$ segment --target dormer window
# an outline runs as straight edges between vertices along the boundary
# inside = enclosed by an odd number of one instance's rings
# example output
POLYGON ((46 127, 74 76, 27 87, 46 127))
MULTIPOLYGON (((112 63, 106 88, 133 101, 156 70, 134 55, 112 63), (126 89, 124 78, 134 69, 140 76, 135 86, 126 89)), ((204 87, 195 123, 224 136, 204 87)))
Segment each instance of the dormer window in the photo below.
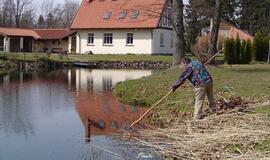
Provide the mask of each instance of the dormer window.
POLYGON ((110 19, 110 17, 112 13, 113 12, 107 12, 107 10, 104 14, 103 19, 110 19))
POLYGON ((119 17, 119 19, 125 19, 126 15, 127 17, 127 12, 125 11, 121 11, 119 17))
POLYGON ((132 13, 131 19, 137 19, 139 15, 139 11, 138 10, 134 10, 132 13))

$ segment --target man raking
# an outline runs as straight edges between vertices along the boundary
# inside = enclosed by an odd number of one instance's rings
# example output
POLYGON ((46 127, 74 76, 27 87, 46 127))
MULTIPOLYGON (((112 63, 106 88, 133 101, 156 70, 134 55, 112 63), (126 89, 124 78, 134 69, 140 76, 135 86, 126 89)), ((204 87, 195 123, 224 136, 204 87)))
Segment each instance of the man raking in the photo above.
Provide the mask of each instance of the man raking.
POLYGON ((202 111, 205 98, 206 94, 208 99, 211 112, 216 112, 216 108, 215 101, 213 94, 213 80, 211 76, 202 63, 198 61, 191 61, 191 59, 183 57, 180 61, 181 65, 183 65, 184 69, 180 75, 178 80, 176 82, 172 87, 172 92, 173 92, 183 84, 186 79, 187 79, 192 83, 195 88, 195 99, 194 118, 195 120, 203 118, 202 117, 202 111))

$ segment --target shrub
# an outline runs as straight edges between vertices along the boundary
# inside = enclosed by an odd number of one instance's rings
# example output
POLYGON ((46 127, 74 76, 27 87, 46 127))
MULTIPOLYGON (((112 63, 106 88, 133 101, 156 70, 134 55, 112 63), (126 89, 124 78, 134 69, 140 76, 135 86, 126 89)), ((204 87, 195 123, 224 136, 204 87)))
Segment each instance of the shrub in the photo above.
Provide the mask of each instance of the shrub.
POLYGON ((268 51, 269 41, 268 43, 269 39, 266 35, 261 34, 263 33, 260 33, 260 32, 256 34, 254 40, 254 57, 256 61, 266 61, 267 59, 268 51))
POLYGON ((244 63, 247 64, 251 62, 252 60, 252 44, 251 40, 247 40, 245 47, 245 52, 244 50, 245 54, 244 52, 245 56, 245 60, 244 63))
POLYGON ((241 64, 246 64, 246 52, 245 54, 246 41, 242 41, 241 46, 240 60, 241 64))
POLYGON ((224 52, 225 62, 227 62, 229 64, 234 64, 235 62, 235 43, 234 39, 226 39, 225 41, 224 52))
POLYGON ((238 33, 237 36, 235 40, 235 64, 240 64, 241 62, 240 58, 241 56, 241 44, 238 33))

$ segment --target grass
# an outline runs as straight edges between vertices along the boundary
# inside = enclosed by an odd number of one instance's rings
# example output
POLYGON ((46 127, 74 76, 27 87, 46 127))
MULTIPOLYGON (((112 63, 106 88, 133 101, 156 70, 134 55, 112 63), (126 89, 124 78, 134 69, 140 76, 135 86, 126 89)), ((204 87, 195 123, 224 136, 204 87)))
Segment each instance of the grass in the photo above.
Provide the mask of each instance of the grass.
MULTIPOLYGON (((270 65, 264 64, 253 64, 251 65, 223 65, 219 67, 207 66, 208 71, 210 72, 214 80, 214 91, 217 99, 220 99, 219 95, 228 99, 231 97, 242 97, 246 99, 252 98, 264 101, 269 101, 270 97, 270 65)), ((148 107, 152 105, 169 91, 171 87, 174 83, 182 69, 176 67, 171 69, 158 72, 150 76, 144 77, 140 79, 127 81, 117 84, 114 91, 116 96, 121 100, 127 103, 148 107)), ((181 148, 181 132, 177 132, 186 126, 181 126, 187 119, 185 112, 190 112, 193 108, 194 95, 193 88, 189 82, 187 82, 169 97, 158 107, 153 111, 149 119, 150 123, 162 128, 164 127, 165 141, 172 144, 177 140, 169 141, 172 136, 179 137, 180 144, 174 148, 181 148)), ((210 121, 202 121, 202 124, 196 127, 202 127, 202 134, 208 131, 208 127, 203 131, 204 126, 208 126, 210 131, 209 136, 215 135, 220 136, 221 129, 226 129, 230 124, 240 130, 241 128, 245 131, 245 125, 253 124, 255 129, 261 131, 261 126, 265 125, 265 129, 269 127, 270 106, 257 108, 249 114, 238 115, 239 119, 234 122, 229 115, 227 120, 215 118, 216 124, 206 124, 210 121), (259 120, 263 117, 267 119, 260 124, 255 123, 255 119, 259 120), (217 128, 220 124, 220 130, 211 132, 211 129, 217 128), (253 118, 248 119, 249 115, 253 118), (222 127, 221 123, 226 127, 222 127), (240 124, 238 126, 234 124, 240 124)), ((235 156, 247 155, 249 153, 261 155, 270 151, 270 140, 268 137, 262 138, 255 142, 254 143, 248 134, 246 138, 251 140, 250 143, 241 143, 237 141, 228 144, 224 150, 224 152, 228 152, 235 156)), ((158 131, 158 135, 163 135, 160 133, 163 129, 157 129, 153 131, 146 131, 149 133, 142 133, 142 135, 148 134, 147 144, 151 144, 151 135, 158 131)), ((158 139, 160 144, 163 141, 155 137, 152 139, 158 139)), ((187 145, 187 141, 182 142, 187 145)), ((213 149, 210 154, 214 154, 213 149)), ((196 128, 193 132, 197 132, 196 128)), ((234 131, 232 134, 236 134, 234 131)), ((258 136, 256 132, 255 136, 258 136)))
MULTIPOLYGON (((235 97, 241 96, 247 98, 261 98, 269 95, 270 91, 270 65, 262 64, 255 64, 251 65, 223 65, 219 67, 207 66, 208 70, 212 76, 214 80, 214 91, 220 95, 226 98, 235 97)), ((122 83, 117 84, 115 91, 115 95, 121 100, 129 104, 134 104, 149 107, 166 94, 177 79, 181 69, 177 67, 163 71, 153 75, 136 80, 132 80, 126 81, 122 83)), ((192 85, 188 82, 187 82, 182 86, 174 93, 161 104, 159 108, 166 108, 165 110, 171 109, 180 111, 184 110, 185 111, 190 109, 193 105, 193 101, 194 96, 193 89, 192 85)), ((217 96, 216 99, 221 98, 217 96)))

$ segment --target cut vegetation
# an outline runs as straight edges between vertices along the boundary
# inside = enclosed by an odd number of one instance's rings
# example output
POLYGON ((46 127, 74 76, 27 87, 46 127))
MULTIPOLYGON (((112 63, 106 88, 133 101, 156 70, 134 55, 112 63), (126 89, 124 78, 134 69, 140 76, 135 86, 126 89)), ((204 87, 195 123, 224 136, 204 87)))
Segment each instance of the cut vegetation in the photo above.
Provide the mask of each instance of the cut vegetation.
MULTIPOLYGON (((270 123, 269 119, 270 111, 270 65, 260 64, 255 64, 251 65, 223 65, 219 67, 207 66, 208 70, 211 74, 214 80, 214 87, 217 103, 219 110, 217 115, 209 114, 205 111, 206 116, 203 120, 197 121, 191 121, 193 105, 193 88, 188 81, 180 88, 163 102, 160 106, 153 111, 149 118, 150 123, 155 126, 153 129, 141 131, 142 137, 138 138, 132 137, 137 142, 154 148, 160 153, 169 159, 175 158, 180 159, 255 159, 257 158, 262 159, 270 156, 269 138, 270 134, 270 123)), ((115 93, 118 98, 126 103, 149 107, 166 94, 182 70, 178 68, 175 68, 163 71, 141 79, 128 81, 118 84, 115 89, 115 93)), ((207 104, 204 108, 207 109, 207 104)))

